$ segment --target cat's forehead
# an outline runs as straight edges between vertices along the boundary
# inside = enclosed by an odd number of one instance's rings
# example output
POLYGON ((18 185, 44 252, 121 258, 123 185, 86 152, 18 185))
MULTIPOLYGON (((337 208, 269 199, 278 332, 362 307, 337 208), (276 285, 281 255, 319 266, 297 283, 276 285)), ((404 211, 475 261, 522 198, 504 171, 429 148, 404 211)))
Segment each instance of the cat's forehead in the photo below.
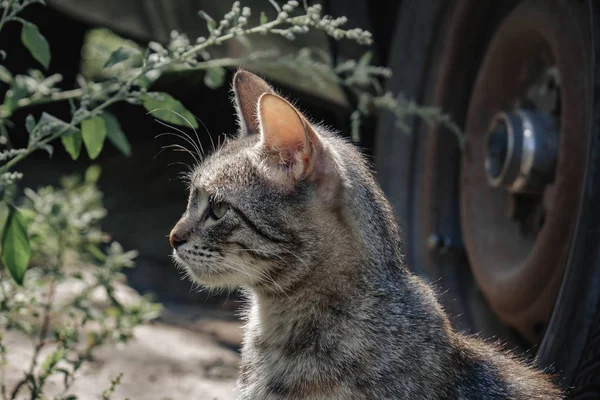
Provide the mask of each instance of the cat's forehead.
POLYGON ((242 188, 251 184, 258 179, 256 168, 251 161, 251 156, 252 148, 247 146, 243 146, 238 143, 230 143, 208 158, 195 169, 191 183, 193 187, 211 192, 226 191, 242 188))

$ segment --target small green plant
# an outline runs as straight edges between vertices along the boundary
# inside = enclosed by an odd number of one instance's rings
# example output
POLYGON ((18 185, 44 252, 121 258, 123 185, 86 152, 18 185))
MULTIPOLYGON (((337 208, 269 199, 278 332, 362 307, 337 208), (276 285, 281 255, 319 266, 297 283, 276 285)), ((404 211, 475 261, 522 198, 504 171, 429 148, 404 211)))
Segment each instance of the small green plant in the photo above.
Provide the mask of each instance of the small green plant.
MULTIPOLYGON (((31 339, 33 352, 29 366, 7 364, 7 353, 11 350, 4 345, 0 335, 0 368, 23 368, 22 379, 10 386, 4 380, 5 373, 0 374, 0 393, 3 400, 21 398, 26 394, 31 399, 47 397, 46 388, 48 381, 57 376, 63 387, 52 395, 54 399, 75 399, 69 390, 83 364, 92 359, 94 350, 100 346, 127 342, 132 336, 135 327, 157 316, 161 307, 144 298, 134 301, 124 301, 119 290, 125 280, 121 271, 134 265, 135 251, 124 251, 120 244, 113 241, 98 226, 107 213, 102 204, 102 193, 95 187, 100 171, 94 166, 89 168, 83 181, 75 176, 62 179, 61 188, 45 187, 36 191, 25 189, 25 198, 19 203, 20 218, 25 219, 31 248, 31 258, 26 279, 21 275, 8 279, 6 270, 0 271, 0 325, 2 334, 20 333, 31 339)), ((118 380, 112 386, 109 396, 118 380)))
MULTIPOLYGON (((334 66, 327 54, 307 48, 286 55, 273 50, 252 51, 248 37, 264 35, 276 35, 290 40, 316 30, 337 40, 351 40, 367 47, 372 41, 371 33, 358 28, 345 29, 347 18, 324 15, 320 5, 290 0, 282 5, 270 0, 275 16, 270 18, 262 11, 257 23, 251 24, 252 10, 236 1, 229 12, 218 20, 200 10, 199 15, 206 23, 208 36, 190 39, 184 34, 172 32, 168 43, 150 43, 146 49, 125 41, 120 46, 102 55, 101 71, 91 80, 79 75, 76 87, 65 91, 57 86, 63 78, 60 74, 46 76, 43 71, 52 63, 51 45, 37 27, 19 16, 23 9, 35 3, 44 4, 44 0, 0 0, 0 31, 8 23, 21 25, 21 40, 41 68, 16 75, 0 64, 0 80, 9 86, 0 107, 0 253, 3 266, 0 270, 0 364, 6 369, 9 351, 4 336, 18 331, 33 341, 33 355, 20 380, 9 388, 4 378, 4 368, 0 370, 0 394, 3 400, 12 400, 25 394, 32 399, 47 398, 48 381, 62 375, 63 391, 53 394, 55 399, 70 400, 77 398, 68 393, 81 366, 92 357, 93 350, 104 344, 125 342, 130 338, 134 327, 156 316, 158 307, 145 299, 130 305, 119 299, 117 287, 123 279, 120 269, 133 266, 134 252, 126 252, 98 228, 105 213, 96 185, 99 172, 97 168, 88 169, 85 179, 64 178, 60 188, 47 187, 37 191, 25 190, 23 201, 16 185, 23 175, 14 169, 33 152, 43 150, 52 156, 55 144, 60 143, 73 159, 79 159, 84 149, 91 160, 97 158, 108 140, 128 157, 131 147, 117 119, 109 110, 115 103, 126 102, 143 107, 156 118, 168 123, 198 128, 197 120, 179 101, 166 93, 153 91, 153 85, 162 75, 189 70, 203 75, 205 85, 214 89, 225 83, 226 69, 241 66, 292 69, 310 84, 343 86, 355 98, 358 108, 351 116, 353 139, 360 140, 361 119, 378 109, 390 110, 397 118, 399 126, 407 131, 406 117, 417 116, 430 123, 442 123, 462 141, 460 130, 448 117, 435 108, 419 106, 413 102, 383 89, 383 82, 392 75, 389 69, 372 65, 369 50, 358 60, 347 60, 334 66), (21 148, 12 146, 11 139, 15 111, 52 102, 67 102, 71 117, 63 120, 46 112, 25 117, 28 144, 21 148), (228 41, 239 41, 248 51, 240 58, 215 58, 215 48, 228 41), (57 296, 61 287, 74 282, 78 290, 68 298, 57 296)), ((109 398, 120 381, 119 375, 101 397, 109 398)), ((0 62, 11 55, 0 49, 0 62)))
MULTIPOLYGON (((171 41, 165 45, 153 42, 144 50, 134 47, 120 47, 107 57, 104 66, 108 78, 101 82, 90 82, 80 79, 80 88, 62 92, 54 86, 63 78, 57 74, 46 78, 40 71, 33 71, 28 75, 11 76, 10 72, 3 70, 1 76, 11 87, 0 110, 0 130, 7 136, 7 121, 15 110, 36 104, 67 100, 71 103, 72 120, 64 122, 45 114, 37 123, 30 115, 27 124, 31 139, 27 148, 8 151, 1 156, 7 161, 0 169, 0 180, 13 180, 19 177, 7 174, 17 163, 33 151, 40 149, 51 151, 50 144, 59 137, 73 158, 78 158, 83 143, 92 159, 98 155, 107 137, 125 153, 129 152, 125 137, 117 121, 107 110, 112 104, 123 101, 142 105, 157 118, 173 124, 188 125, 197 129, 197 122, 181 103, 167 94, 150 91, 152 83, 163 74, 175 70, 191 69, 205 72, 205 85, 215 88, 223 84, 225 75, 224 67, 270 64, 276 63, 294 65, 298 71, 303 71, 308 79, 333 81, 348 88, 358 99, 359 108, 353 115, 354 137, 358 136, 360 118, 371 113, 372 106, 391 110, 398 116, 401 127, 403 118, 415 115, 434 123, 444 123, 460 138, 460 129, 435 108, 420 108, 415 104, 382 89, 381 80, 392 76, 389 69, 370 65, 371 57, 368 51, 359 61, 347 60, 335 68, 306 48, 295 54, 282 55, 274 51, 255 52, 239 59, 211 59, 210 49, 231 40, 239 40, 252 35, 278 35, 291 40, 314 29, 319 30, 338 40, 349 39, 368 46, 372 41, 371 34, 359 28, 344 29, 347 20, 344 16, 336 18, 323 14, 320 4, 301 7, 298 1, 291 0, 282 6, 272 1, 278 16, 270 22, 263 11, 258 26, 249 26, 250 8, 241 6, 239 1, 234 3, 231 10, 219 22, 201 10, 199 14, 206 22, 210 36, 191 40, 184 34, 172 32, 171 41)), ((29 4, 42 2, 42 0, 6 0, 2 3, 5 17, 0 25, 10 21, 23 23, 23 41, 34 57, 45 67, 50 60, 46 41, 38 30, 14 15, 29 4), (24 35, 30 30, 36 34, 24 35), (26 40, 30 36, 35 39, 26 40)))
MULTIPOLYGON (((92 160, 100 154, 107 138, 126 155, 130 154, 130 145, 116 118, 108 110, 113 104, 124 101, 142 106, 155 117, 168 123, 189 126, 194 129, 198 127, 196 119, 179 101, 166 93, 151 91, 152 84, 163 74, 176 70, 193 70, 204 73, 204 83, 211 88, 224 84, 225 67, 248 65, 292 66, 317 83, 327 81, 344 86, 357 98, 358 108, 352 115, 353 138, 359 140, 360 121, 375 108, 391 110, 397 117, 399 126, 408 129, 403 120, 410 116, 418 116, 431 123, 443 123, 461 139, 460 131, 450 118, 432 107, 422 107, 382 89, 381 80, 391 77, 390 69, 370 65, 372 55, 367 51, 359 61, 348 60, 334 67, 323 57, 308 49, 302 49, 296 54, 281 55, 273 51, 253 52, 239 59, 211 59, 210 49, 231 40, 239 40, 248 45, 244 38, 254 35, 278 35, 290 40, 311 30, 318 30, 338 40, 344 39, 353 40, 365 46, 372 43, 371 33, 358 28, 345 30, 346 18, 323 15, 320 4, 301 7, 298 1, 290 0, 282 6, 271 0, 277 16, 270 21, 263 11, 258 26, 249 26, 250 9, 234 2, 231 10, 218 21, 200 10, 199 15, 206 23, 209 35, 191 40, 184 34, 172 31, 170 43, 163 45, 152 41, 144 51, 133 45, 120 47, 105 57, 104 65, 105 79, 99 82, 87 81, 80 76, 78 89, 64 91, 55 87, 62 79, 61 75, 44 76, 40 70, 31 70, 28 75, 13 76, 4 67, 0 68, 0 76, 10 87, 0 108, 0 143, 6 148, 0 152, 0 185, 5 203, 10 204, 11 186, 23 176, 13 170, 16 165, 34 151, 45 150, 52 156, 54 141, 60 139, 67 152, 75 159, 79 157, 83 146, 92 160), (11 148, 10 143, 10 120, 15 110, 38 104, 58 101, 69 101, 72 117, 68 122, 44 112, 37 121, 33 115, 28 115, 25 124, 30 138, 25 148, 11 148)), ((1 259, 19 282, 27 269, 29 249, 25 226, 26 221, 17 209, 11 206, 3 239, 4 251, 1 259)), ((18 17, 18 13, 27 6, 44 0, 3 0, 0 28, 10 22, 22 24, 22 42, 44 68, 50 63, 50 51, 47 41, 34 25, 18 17)))

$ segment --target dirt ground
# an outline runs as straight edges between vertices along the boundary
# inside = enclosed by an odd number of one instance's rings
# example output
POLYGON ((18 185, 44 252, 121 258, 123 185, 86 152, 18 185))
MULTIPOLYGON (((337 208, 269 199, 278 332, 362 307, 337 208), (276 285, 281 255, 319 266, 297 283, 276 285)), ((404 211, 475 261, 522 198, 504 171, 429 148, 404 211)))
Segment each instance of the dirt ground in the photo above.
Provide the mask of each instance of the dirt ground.
MULTIPOLYGON (((238 349, 241 341, 240 323, 230 310, 205 309, 197 306, 167 305, 161 317, 156 322, 136 328, 134 339, 120 348, 102 348, 95 355, 95 360, 83 367, 70 393, 75 394, 79 400, 100 399, 102 392, 110 386, 110 381, 123 372, 123 377, 111 399, 116 400, 175 400, 186 399, 209 400, 230 400, 236 398, 235 387, 239 357, 238 349)), ((9 389, 20 379, 33 351, 31 343, 18 333, 8 333, 5 339, 8 350, 7 382, 9 389)), ((46 397, 51 398, 62 389, 61 377, 57 377, 47 384, 46 397)))

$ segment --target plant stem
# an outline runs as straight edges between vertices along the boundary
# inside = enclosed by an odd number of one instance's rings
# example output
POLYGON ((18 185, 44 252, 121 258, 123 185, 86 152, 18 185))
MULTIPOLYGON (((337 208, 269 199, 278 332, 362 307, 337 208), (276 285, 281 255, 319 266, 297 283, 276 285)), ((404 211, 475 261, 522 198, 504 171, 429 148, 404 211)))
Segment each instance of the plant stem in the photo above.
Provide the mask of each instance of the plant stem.
MULTIPOLYGON (((6 367, 7 363, 6 359, 6 355, 3 351, 0 360, 0 392, 3 400, 9 400, 7 391, 6 382, 6 367)), ((0 291, 2 295, 2 302, 8 301, 8 294, 4 286, 3 281, 5 278, 3 271, 0 271, 0 291)), ((4 338, 0 332, 0 347, 3 347, 2 341, 4 338)))
POLYGON ((8 20, 7 13, 8 15, 8 10, 11 8, 13 0, 8 0, 6 6, 4 7, 3 8, 2 16, 0 18, 0 32, 7 21, 8 20))
MULTIPOLYGON (((163 71, 170 66, 176 63, 183 61, 187 58, 211 46, 220 44, 235 37, 234 33, 230 33, 222 36, 211 38, 205 42, 196 46, 182 54, 180 58, 167 61, 152 68, 163 71)), ((81 88, 70 91, 56 94, 57 99, 46 98, 38 100, 38 103, 34 103, 31 99, 25 99, 23 107, 30 105, 79 97, 81 88), (63 94, 64 98, 59 95, 63 94)), ((28 156, 38 148, 30 145, 25 153, 20 154, 3 165, 0 169, 0 175, 9 171, 15 165, 28 156)), ((278 19, 263 25, 245 30, 245 34, 253 34, 262 32, 287 21, 283 19, 278 19)), ((219 66, 237 65, 235 59, 226 59, 221 62, 213 61, 208 61, 200 64, 199 70, 219 66)), ((37 144, 47 144, 59 137, 70 127, 74 127, 82 121, 74 118, 70 124, 61 130, 41 141, 37 144)), ((98 112, 112 104, 123 99, 118 93, 91 111, 92 114, 98 112)), ((120 88, 128 87, 145 73, 146 69, 143 69, 120 88)))
MULTIPOLYGON (((13 111, 32 106, 78 98, 83 96, 86 91, 82 88, 53 93, 48 96, 35 98, 36 97, 20 99, 13 111)), ((97 97, 101 97, 114 92, 120 89, 122 85, 115 83, 108 85, 97 94, 97 97)), ((4 119, 8 117, 4 111, 4 107, 0 105, 0 119, 4 119)))
MULTIPOLYGON (((207 48, 212 45, 218 45, 226 41, 236 37, 236 35, 232 33, 227 34, 219 37, 215 37, 209 38, 206 42, 197 45, 191 49, 187 51, 182 54, 180 59, 174 60, 170 60, 164 64, 164 68, 176 62, 182 61, 191 56, 207 48)), ((266 24, 244 30, 245 35, 265 32, 269 29, 288 21, 285 19, 277 19, 266 24)), ((159 68, 163 69, 163 64, 159 68)))
MULTIPOLYGON (((28 371, 23 379, 17 383, 11 395, 11 400, 15 400, 21 389, 33 375, 36 367, 39 355, 42 349, 47 344, 45 337, 47 336, 51 317, 51 310, 54 299, 56 286, 56 280, 52 277, 44 305, 43 306, 42 325, 39 332, 37 341, 34 347, 34 352, 30 366, 28 371)), ((32 398, 36 398, 32 391, 32 398)), ((41 391, 41 388, 37 389, 41 391)))
MULTIPOLYGON (((8 400, 8 396, 6 384, 6 363, 7 365, 6 355, 4 351, 3 350, 0 360, 1 365, 0 366, 0 394, 2 395, 2 399, 4 400, 8 400)), ((2 334, 0 334, 0 347, 3 346, 2 342, 3 338, 2 334)))
MULTIPOLYGON (((38 149, 36 146, 30 146, 25 150, 27 151, 18 155, 9 161, 0 168, 0 175, 9 171, 11 167, 12 167, 38 149)), ((67 126, 46 138, 36 143, 37 144, 46 145, 64 134, 69 128, 73 128, 79 124, 84 118, 74 118, 67 126)), ((123 99, 120 92, 114 95, 98 106, 89 112, 92 114, 96 114, 111 105, 123 99)))

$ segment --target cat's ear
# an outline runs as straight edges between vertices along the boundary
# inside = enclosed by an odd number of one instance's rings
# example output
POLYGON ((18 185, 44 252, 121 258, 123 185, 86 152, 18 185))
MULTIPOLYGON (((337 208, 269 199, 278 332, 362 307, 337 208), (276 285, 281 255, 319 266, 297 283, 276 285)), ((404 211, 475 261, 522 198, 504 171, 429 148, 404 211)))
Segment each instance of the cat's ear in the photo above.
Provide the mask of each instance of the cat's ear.
POLYGON ((233 79, 233 88, 235 95, 235 101, 240 129, 240 136, 242 136, 259 133, 259 125, 257 111, 259 98, 266 93, 274 93, 273 89, 264 80, 253 74, 244 70, 238 70, 233 79))
POLYGON ((271 160, 279 166, 284 166, 287 173, 293 182, 311 177, 319 157, 322 153, 322 145, 317 135, 306 119, 286 100, 274 94, 263 94, 259 101, 259 115, 261 138, 260 144, 269 156, 271 160))

